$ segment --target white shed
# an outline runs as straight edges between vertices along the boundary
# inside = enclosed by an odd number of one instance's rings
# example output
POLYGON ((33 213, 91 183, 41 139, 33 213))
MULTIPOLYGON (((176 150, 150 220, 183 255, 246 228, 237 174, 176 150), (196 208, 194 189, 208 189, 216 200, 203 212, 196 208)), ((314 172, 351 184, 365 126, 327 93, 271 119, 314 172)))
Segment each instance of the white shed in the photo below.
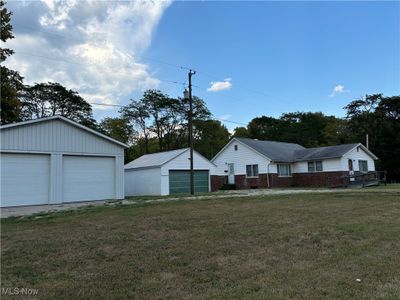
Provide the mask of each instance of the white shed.
POLYGON ((123 179, 124 149, 126 145, 100 133, 61 116, 55 116, 6 125, 0 127, 1 140, 0 152, 1 172, 1 207, 29 205, 54 204, 66 202, 87 201, 124 198, 124 183, 123 179))
MULTIPOLYGON (((183 193, 189 193, 190 189, 190 153, 189 148, 182 149, 145 155, 125 165, 125 196, 150 195, 165 195, 183 193)), ((210 176, 215 174, 215 165, 194 150, 194 170, 195 192, 209 192, 211 188, 210 176)))

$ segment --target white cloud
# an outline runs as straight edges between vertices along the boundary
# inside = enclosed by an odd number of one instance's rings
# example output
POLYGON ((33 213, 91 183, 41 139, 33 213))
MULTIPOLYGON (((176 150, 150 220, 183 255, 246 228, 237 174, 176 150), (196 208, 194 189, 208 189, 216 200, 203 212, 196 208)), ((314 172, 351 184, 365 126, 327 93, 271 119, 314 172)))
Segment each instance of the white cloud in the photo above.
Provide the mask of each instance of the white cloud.
POLYGON ((48 13, 40 17, 39 23, 43 26, 55 25, 59 30, 65 29, 66 25, 65 22, 70 20, 69 13, 72 8, 77 4, 77 0, 60 1, 50 0, 42 0, 46 5, 48 9, 48 13))
POLYGON ((225 121, 225 120, 229 120, 232 116, 231 114, 224 114, 226 115, 222 115, 217 118, 217 119, 225 121))
POLYGON ((147 65, 140 62, 140 56, 150 45, 153 32, 170 3, 166 1, 115 1, 114 2, 90 0, 85 1, 71 0, 60 1, 44 0, 40 2, 10 2, 16 9, 10 8, 19 23, 23 22, 19 28, 17 21, 14 27, 15 39, 8 41, 6 45, 15 50, 15 54, 7 59, 6 66, 19 71, 24 78, 25 83, 31 84, 37 82, 56 81, 70 89, 76 90, 90 102, 99 102, 109 104, 116 104, 128 99, 133 92, 141 91, 148 88, 157 88, 160 81, 151 74, 147 65), (35 17, 22 18, 31 11, 35 12, 35 17), (22 30, 30 27, 31 31, 22 30))
POLYGON ((344 86, 340 84, 335 86, 332 92, 329 96, 330 97, 335 97, 336 95, 348 92, 350 91, 346 90, 344 86))
POLYGON ((232 87, 231 78, 227 78, 222 81, 212 82, 211 81, 210 86, 208 89, 207 87, 207 91, 211 92, 215 92, 219 91, 226 90, 230 89, 232 87))

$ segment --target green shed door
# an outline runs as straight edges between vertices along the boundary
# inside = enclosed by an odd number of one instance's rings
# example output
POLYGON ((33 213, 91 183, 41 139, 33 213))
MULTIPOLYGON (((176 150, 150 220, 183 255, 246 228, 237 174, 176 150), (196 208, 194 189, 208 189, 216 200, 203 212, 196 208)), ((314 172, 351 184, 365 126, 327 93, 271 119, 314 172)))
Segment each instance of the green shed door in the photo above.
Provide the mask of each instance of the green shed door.
MULTIPOLYGON (((190 171, 175 170, 177 171, 169 171, 169 186, 170 194, 190 193, 190 171)), ((209 171, 194 171, 194 179, 195 191, 196 193, 207 192, 209 191, 209 171)))

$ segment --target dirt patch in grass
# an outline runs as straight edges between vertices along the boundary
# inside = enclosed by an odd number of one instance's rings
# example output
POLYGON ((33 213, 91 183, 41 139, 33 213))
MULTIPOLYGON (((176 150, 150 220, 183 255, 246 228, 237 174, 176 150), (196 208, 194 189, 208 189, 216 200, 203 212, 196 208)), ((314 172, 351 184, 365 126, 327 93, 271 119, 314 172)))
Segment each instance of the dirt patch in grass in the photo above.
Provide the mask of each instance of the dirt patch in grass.
POLYGON ((145 299, 213 299, 310 298, 314 299, 367 298, 381 298, 394 299, 400 295, 400 204, 398 190, 367 192, 287 195, 162 203, 135 207, 111 207, 65 214, 50 218, 2 221, 1 272, 3 287, 38 287, 40 299, 110 299, 114 298, 145 299))

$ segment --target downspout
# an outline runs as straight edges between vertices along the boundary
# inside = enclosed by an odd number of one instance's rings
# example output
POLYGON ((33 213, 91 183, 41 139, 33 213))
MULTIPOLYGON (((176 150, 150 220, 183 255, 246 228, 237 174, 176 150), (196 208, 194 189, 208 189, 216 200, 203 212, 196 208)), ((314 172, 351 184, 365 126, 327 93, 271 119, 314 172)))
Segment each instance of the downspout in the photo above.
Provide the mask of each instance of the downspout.
POLYGON ((267 184, 268 188, 270 188, 269 173, 269 169, 270 161, 267 166, 267 184))

